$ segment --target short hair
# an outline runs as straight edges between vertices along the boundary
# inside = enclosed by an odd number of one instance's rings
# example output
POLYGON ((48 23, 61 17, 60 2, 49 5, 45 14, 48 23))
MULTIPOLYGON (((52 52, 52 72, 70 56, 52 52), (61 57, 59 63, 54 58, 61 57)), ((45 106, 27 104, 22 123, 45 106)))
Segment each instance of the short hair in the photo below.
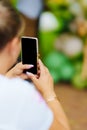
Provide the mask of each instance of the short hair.
POLYGON ((4 0, 0 0, 0 50, 1 50, 6 46, 9 41, 10 41, 16 36, 20 35, 20 34, 22 30, 23 23, 23 19, 22 18, 20 14, 19 16, 19 13, 8 1, 4 0))

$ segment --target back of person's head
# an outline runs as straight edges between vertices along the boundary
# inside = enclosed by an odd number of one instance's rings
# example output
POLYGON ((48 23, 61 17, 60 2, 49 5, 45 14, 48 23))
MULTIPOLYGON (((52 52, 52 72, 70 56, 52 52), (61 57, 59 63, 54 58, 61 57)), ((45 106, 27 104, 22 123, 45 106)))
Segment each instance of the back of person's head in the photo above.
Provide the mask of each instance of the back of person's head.
POLYGON ((22 30, 22 26, 23 24, 22 19, 18 12, 7 0, 0 0, 0 50, 2 50, 7 44, 8 43, 15 37, 18 36, 20 36, 20 34, 22 30))

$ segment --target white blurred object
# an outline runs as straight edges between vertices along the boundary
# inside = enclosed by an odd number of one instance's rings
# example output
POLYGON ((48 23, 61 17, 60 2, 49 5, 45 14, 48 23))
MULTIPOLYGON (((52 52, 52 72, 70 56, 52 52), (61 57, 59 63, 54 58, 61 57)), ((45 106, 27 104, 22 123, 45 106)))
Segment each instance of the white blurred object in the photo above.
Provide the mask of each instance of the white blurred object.
POLYGON ((18 10, 25 15, 30 18, 34 19, 38 17, 42 9, 43 5, 43 4, 42 0, 18 0, 17 7, 18 10))
POLYGON ((73 37, 69 39, 68 39, 64 45, 63 48, 63 52, 68 55, 72 57, 77 55, 81 53, 82 51, 83 46, 82 42, 79 38, 73 37))
POLYGON ((76 0, 66 0, 67 3, 72 4, 74 2, 76 2, 76 0))
POLYGON ((60 50, 65 54, 70 57, 74 57, 82 53, 83 47, 83 43, 81 39, 75 36, 73 36, 66 34, 64 34, 58 38, 55 43, 56 48, 59 50, 60 50))
POLYGON ((83 15, 83 11, 81 5, 77 2, 73 2, 70 6, 69 8, 70 12, 77 16, 82 16, 83 15))
POLYGON ((43 31, 52 31, 57 29, 58 27, 58 22, 55 16, 50 12, 46 12, 42 13, 42 14, 40 18, 40 22, 39 29, 43 31))

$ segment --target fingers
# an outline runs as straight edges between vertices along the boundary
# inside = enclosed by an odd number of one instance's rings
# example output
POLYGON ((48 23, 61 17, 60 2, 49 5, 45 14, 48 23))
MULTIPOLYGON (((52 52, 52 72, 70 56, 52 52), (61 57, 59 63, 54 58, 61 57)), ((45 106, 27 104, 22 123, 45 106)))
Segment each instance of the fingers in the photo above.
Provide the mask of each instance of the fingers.
MULTIPOLYGON (((36 81, 40 76, 41 74, 45 74, 47 70, 46 68, 40 59, 39 59, 37 64, 38 70, 37 76, 34 75, 34 74, 27 72, 28 78, 30 78, 33 82, 37 82, 36 81)), ((24 64, 23 66, 22 62, 21 62, 16 65, 18 65, 18 69, 19 67, 21 71, 27 69, 29 69, 35 66, 32 65, 30 65, 24 64)))
POLYGON ((44 66, 41 60, 39 58, 39 60, 38 63, 39 61, 40 66, 44 66))
POLYGON ((29 72, 26 72, 27 75, 29 79, 33 80, 31 81, 36 81, 37 78, 35 77, 37 76, 29 72))
POLYGON ((49 73, 49 71, 47 67, 43 64, 41 60, 39 60, 40 70, 40 74, 44 73, 42 74, 49 73))
POLYGON ((28 79, 28 76, 25 74, 21 74, 21 76, 18 76, 21 78, 25 80, 26 79, 28 79))
POLYGON ((22 65, 21 68, 22 70, 27 69, 29 69, 35 66, 33 65, 22 65))
POLYGON ((27 75, 29 79, 31 79, 33 82, 34 83, 36 84, 37 80, 37 75, 35 75, 29 72, 26 72, 27 75))
POLYGON ((31 64, 30 65, 24 64, 23 65, 21 61, 20 63, 19 63, 16 65, 19 69, 24 70, 25 69, 29 69, 35 66, 31 64))
POLYGON ((41 73, 44 72, 44 68, 45 70, 44 66, 45 67, 41 60, 39 58, 39 66, 41 73))

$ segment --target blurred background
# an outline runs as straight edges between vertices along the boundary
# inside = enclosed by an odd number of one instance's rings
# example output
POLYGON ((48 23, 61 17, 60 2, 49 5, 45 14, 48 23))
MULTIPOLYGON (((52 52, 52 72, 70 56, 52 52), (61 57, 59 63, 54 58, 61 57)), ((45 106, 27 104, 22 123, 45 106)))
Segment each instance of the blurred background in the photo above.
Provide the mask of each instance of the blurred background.
POLYGON ((39 41, 39 49, 40 57, 44 63, 48 68, 54 80, 55 86, 55 92, 57 93, 58 97, 61 102, 66 113, 69 119, 69 120, 72 130, 87 130, 87 112, 86 114, 87 106, 87 0, 9 0, 12 4, 20 13, 24 18, 25 22, 25 28, 24 33, 23 35, 35 37, 38 37, 39 41))

